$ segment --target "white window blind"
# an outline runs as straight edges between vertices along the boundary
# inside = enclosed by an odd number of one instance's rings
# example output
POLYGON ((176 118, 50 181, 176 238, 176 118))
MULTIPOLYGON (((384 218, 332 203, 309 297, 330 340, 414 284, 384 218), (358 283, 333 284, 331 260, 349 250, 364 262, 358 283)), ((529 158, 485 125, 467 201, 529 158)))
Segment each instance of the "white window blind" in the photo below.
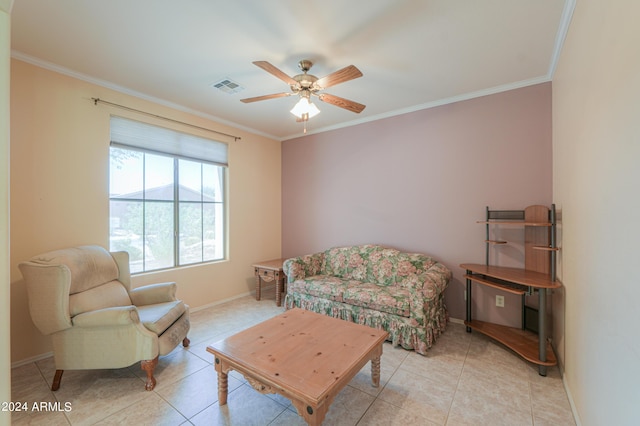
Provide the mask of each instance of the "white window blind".
POLYGON ((142 149, 148 151, 169 154, 189 159, 205 161, 224 166, 228 166, 228 148, 227 144, 220 142, 187 134, 181 132, 115 116, 112 116, 110 122, 110 132, 111 144, 142 149))

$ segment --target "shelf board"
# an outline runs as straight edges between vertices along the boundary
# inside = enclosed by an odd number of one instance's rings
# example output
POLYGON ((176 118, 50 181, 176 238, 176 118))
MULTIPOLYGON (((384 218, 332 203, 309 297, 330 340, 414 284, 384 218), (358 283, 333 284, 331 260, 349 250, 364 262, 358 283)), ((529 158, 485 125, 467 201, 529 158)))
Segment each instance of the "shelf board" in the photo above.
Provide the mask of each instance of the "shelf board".
POLYGON ((559 249, 558 247, 540 246, 532 246, 531 248, 535 250, 548 251, 558 251, 559 249))
POLYGON ((553 225, 549 222, 527 222, 519 220, 491 220, 487 221, 478 221, 475 223, 483 224, 512 225, 525 226, 546 227, 550 227, 553 225))
POLYGON ((460 267, 475 274, 485 275, 487 277, 492 277, 500 280, 507 281, 526 286, 538 288, 559 288, 561 284, 557 281, 552 281, 549 274, 518 268, 505 267, 481 264, 461 264, 460 267))
POLYGON ((500 245, 506 244, 508 243, 507 241, 499 240, 485 240, 486 243, 500 245))
POLYGON ((550 344, 547 341, 546 361, 539 360, 539 351, 538 338, 536 334, 516 328, 474 320, 470 321, 465 321, 465 325, 496 340, 512 350, 528 361, 538 365, 553 366, 557 364, 557 361, 550 344))
POLYGON ((523 286, 516 284, 506 283, 502 283, 494 281, 485 277, 472 274, 465 274, 464 277, 487 286, 499 289, 513 294, 522 295, 527 293, 527 289, 523 288, 523 286))

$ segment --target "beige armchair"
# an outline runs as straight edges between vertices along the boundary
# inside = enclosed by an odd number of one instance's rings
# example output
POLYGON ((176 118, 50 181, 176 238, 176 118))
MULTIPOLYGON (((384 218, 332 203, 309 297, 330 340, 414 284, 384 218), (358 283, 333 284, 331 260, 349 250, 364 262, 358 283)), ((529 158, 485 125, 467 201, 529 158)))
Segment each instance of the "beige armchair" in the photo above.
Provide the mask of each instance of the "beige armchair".
POLYGON ((38 329, 45 335, 51 335, 56 371, 52 385, 52 391, 58 390, 64 370, 123 368, 141 360, 141 367, 147 373, 146 390, 152 390, 157 382, 153 375, 159 356, 169 354, 181 341, 185 348, 190 344, 187 335, 190 328, 188 306, 175 298, 177 283, 162 283, 131 289, 128 252, 109 252, 100 246, 82 246, 45 253, 19 265, 26 284, 31 318, 38 329))

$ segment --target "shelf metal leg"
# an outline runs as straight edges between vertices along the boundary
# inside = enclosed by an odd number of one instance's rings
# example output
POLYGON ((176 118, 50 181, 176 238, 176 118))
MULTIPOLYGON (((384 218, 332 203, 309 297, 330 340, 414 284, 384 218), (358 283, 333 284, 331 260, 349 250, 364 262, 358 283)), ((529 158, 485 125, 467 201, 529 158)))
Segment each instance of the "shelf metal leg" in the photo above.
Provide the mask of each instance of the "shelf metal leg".
MULTIPOLYGON (((471 311, 472 298, 471 289, 471 284, 472 284, 471 280, 467 278, 466 281, 466 319, 468 322, 472 320, 471 311)), ((471 331, 471 327, 466 326, 466 330, 469 334, 471 331)), ((467 270, 467 274, 471 274, 471 271, 467 270)))
POLYGON ((526 301, 526 294, 521 295, 521 329, 524 330, 526 329, 526 311, 525 307, 526 301))
MULTIPOLYGON (((538 288, 539 298, 538 327, 539 349, 539 357, 540 361, 546 361, 547 348, 546 327, 546 312, 547 290, 544 288, 538 288)), ((543 365, 539 365, 539 375, 543 376, 547 376, 547 367, 543 365)))

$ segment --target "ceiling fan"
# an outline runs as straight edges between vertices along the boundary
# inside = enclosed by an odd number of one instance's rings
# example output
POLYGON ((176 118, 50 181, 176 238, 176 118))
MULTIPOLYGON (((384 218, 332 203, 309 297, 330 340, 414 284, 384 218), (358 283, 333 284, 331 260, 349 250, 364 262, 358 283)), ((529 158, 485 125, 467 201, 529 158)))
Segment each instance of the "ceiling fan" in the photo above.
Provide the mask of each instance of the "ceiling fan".
POLYGON ((327 93, 317 93, 324 89, 363 76, 362 72, 355 66, 351 65, 320 78, 307 73, 314 64, 309 60, 302 60, 297 64, 303 73, 291 77, 268 62, 264 61, 256 61, 252 63, 268 72, 286 83, 290 85, 291 92, 286 92, 243 99, 240 101, 247 103, 295 95, 300 95, 300 100, 290 112, 298 117, 297 121, 306 121, 320 112, 318 108, 311 102, 311 96, 316 96, 321 101, 358 113, 365 109, 365 105, 327 93))

